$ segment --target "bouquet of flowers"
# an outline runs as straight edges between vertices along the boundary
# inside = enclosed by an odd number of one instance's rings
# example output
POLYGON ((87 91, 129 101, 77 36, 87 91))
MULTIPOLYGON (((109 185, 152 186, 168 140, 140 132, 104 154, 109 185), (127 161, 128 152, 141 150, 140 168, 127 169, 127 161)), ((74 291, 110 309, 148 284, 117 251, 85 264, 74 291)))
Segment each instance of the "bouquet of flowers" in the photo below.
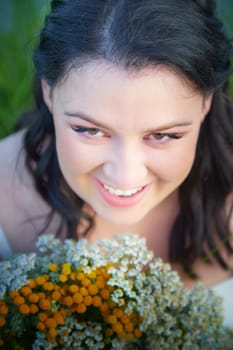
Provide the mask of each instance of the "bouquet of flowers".
POLYGON ((120 235, 114 240, 100 240, 91 246, 85 239, 76 242, 70 239, 62 242, 51 235, 42 235, 37 242, 39 253, 17 255, 10 259, 0 263, 0 350, 31 350, 106 349, 155 349, 191 350, 200 349, 232 349, 232 332, 223 326, 223 321, 221 301, 211 290, 206 289, 199 284, 192 290, 185 289, 177 273, 173 271, 169 265, 154 257, 146 247, 144 240, 136 235, 120 235))

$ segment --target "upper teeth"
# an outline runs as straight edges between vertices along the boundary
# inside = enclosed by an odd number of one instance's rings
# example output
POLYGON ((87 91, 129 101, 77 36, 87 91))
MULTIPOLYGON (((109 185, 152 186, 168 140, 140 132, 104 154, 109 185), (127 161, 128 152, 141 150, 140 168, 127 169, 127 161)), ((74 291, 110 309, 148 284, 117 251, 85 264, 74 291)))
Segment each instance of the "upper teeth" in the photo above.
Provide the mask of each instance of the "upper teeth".
POLYGON ((124 190, 113 188, 109 186, 104 184, 104 188, 112 194, 119 196, 130 196, 136 193, 142 189, 142 187, 136 188, 134 189, 124 190))

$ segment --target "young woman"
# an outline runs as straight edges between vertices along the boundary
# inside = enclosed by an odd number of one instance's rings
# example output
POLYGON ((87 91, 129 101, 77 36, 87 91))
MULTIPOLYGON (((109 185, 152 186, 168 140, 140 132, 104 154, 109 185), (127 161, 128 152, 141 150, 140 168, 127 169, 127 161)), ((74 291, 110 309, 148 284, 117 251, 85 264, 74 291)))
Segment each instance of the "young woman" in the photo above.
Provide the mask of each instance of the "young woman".
POLYGON ((1 255, 33 250, 38 233, 52 232, 62 238, 71 237, 76 239, 85 236, 91 241, 101 237, 111 238, 116 233, 135 232, 146 237, 148 246, 155 254, 170 262, 179 273, 185 284, 191 288, 196 281, 195 276, 207 286, 215 288, 222 294, 228 311, 227 322, 232 322, 233 307, 230 295, 233 288, 232 268, 233 264, 232 233, 233 229, 232 208, 233 174, 233 110, 231 102, 224 92, 231 72, 230 63, 231 45, 222 24, 216 16, 214 2, 201 0, 105 0, 58 0, 52 2, 51 13, 47 16, 34 57, 36 75, 35 88, 36 107, 29 124, 0 143, 0 201, 1 255))

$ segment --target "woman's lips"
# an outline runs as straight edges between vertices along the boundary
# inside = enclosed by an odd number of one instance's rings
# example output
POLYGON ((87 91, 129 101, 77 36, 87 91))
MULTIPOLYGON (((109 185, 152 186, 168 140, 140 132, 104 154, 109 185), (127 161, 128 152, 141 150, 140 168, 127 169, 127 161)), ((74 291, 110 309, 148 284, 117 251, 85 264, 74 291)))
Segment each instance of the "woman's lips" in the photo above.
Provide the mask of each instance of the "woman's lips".
POLYGON ((98 179, 94 178, 94 181, 97 187, 97 189, 101 195, 104 200, 109 204, 116 207, 128 207, 133 206, 139 203, 143 198, 148 191, 150 187, 151 184, 142 187, 142 189, 137 192, 136 193, 129 196, 119 196, 112 194, 107 190, 104 187, 104 186, 98 179))

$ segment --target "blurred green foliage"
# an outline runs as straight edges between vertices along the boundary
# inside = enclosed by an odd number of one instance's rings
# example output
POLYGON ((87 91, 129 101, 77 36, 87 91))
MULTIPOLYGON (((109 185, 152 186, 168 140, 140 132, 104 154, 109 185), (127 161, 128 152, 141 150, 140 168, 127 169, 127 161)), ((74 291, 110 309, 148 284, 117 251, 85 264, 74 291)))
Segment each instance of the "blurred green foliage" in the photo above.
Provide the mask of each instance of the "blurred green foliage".
POLYGON ((15 121, 19 115, 33 104, 32 91, 32 79, 33 75, 32 56, 33 48, 37 40, 39 29, 43 22, 45 15, 49 8, 49 0, 1 0, 0 13, 0 102, 0 138, 10 133, 15 121))
MULTIPOLYGON (((15 121, 22 112, 33 105, 32 90, 32 76, 33 78, 32 56, 33 48, 37 40, 39 30, 46 14, 49 9, 50 0, 1 0, 0 13, 0 109, 0 138, 5 136, 10 133, 15 121)), ((227 29, 233 37, 233 0, 217 0, 219 14, 226 24, 227 29)), ((231 93, 233 97, 233 79, 231 85, 231 93)))

